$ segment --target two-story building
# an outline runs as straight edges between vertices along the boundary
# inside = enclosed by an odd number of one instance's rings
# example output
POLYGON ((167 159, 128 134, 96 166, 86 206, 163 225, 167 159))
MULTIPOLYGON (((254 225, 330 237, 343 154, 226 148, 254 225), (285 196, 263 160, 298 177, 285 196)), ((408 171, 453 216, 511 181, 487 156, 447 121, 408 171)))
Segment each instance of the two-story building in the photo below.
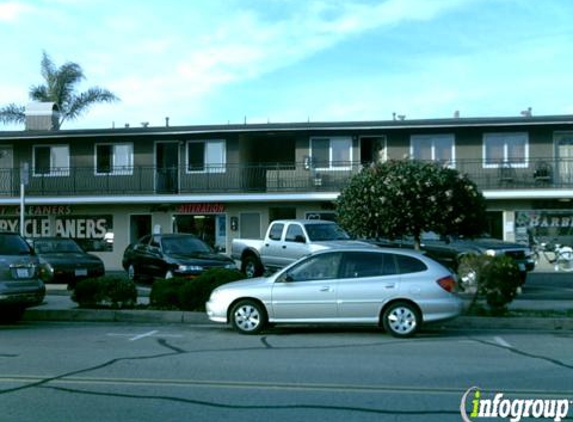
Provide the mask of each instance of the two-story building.
POLYGON ((52 116, 29 116, 30 123, 25 131, 0 131, 0 229, 18 231, 23 184, 25 208, 24 232, 29 237, 54 235, 71 237, 103 259, 108 270, 120 270, 122 253, 129 243, 152 231, 194 233, 223 250, 228 250, 234 237, 261 237, 269 222, 277 218, 334 218, 334 200, 350 177, 371 162, 398 159, 436 160, 470 175, 487 197, 491 234, 500 238, 527 242, 529 233, 559 239, 562 243, 573 244, 573 116, 555 116, 492 118, 464 118, 360 122, 302 123, 120 128, 83 130, 55 130, 52 116))

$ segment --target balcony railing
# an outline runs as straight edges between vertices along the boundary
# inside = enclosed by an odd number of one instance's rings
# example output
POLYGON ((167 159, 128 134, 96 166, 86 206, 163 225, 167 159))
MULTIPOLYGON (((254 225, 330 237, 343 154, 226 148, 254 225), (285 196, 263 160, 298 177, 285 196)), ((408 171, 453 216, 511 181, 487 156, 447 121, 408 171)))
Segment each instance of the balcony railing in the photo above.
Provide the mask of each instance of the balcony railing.
MULTIPOLYGON (((32 196, 116 195, 194 194, 199 193, 234 193, 338 192, 347 184, 351 176, 361 170, 364 164, 357 162, 340 162, 323 165, 305 163, 269 163, 249 165, 230 164, 208 167, 201 170, 188 171, 184 168, 165 168, 138 166, 131 168, 114 169, 111 173, 96 174, 93 167, 75 167, 55 169, 38 174, 31 174, 25 191, 32 196)), ((501 163, 484 165, 483 160, 459 160, 445 164, 467 174, 483 190, 573 188, 573 159, 538 158, 519 163, 501 163)), ((0 196, 19 196, 20 178, 20 168, 10 169, 0 169, 0 196)))

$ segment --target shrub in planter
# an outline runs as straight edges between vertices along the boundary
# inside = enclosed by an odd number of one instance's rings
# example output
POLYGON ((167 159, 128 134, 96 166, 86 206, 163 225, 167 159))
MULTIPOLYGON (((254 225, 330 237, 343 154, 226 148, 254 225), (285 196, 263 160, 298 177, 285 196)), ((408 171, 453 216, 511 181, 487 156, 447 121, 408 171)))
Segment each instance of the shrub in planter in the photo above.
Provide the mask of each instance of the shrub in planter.
POLYGON ((212 291, 217 287, 223 284, 242 279, 244 279, 244 274, 237 270, 221 268, 213 268, 206 271, 196 278, 185 283, 181 287, 179 291, 179 301, 181 309, 191 311, 202 310, 212 291))
POLYGON ((506 256, 469 255, 462 258, 458 267, 458 275, 460 288, 464 291, 473 292, 474 294, 470 306, 470 312, 475 310, 478 299, 484 298, 491 314, 501 314, 506 310, 506 306, 514 299, 521 283, 521 275, 519 269, 515 263, 511 258, 506 256))
POLYGON ((77 303, 80 307, 85 308, 111 307, 116 309, 127 308, 133 308, 137 302, 137 289, 134 282, 120 277, 112 276, 103 276, 103 277, 87 279, 78 282, 72 294, 71 299, 77 303))
POLYGON ((179 292, 180 289, 184 284, 189 282, 187 279, 176 277, 175 278, 165 279, 158 279, 154 281, 149 298, 150 305, 157 308, 168 309, 180 309, 179 292))

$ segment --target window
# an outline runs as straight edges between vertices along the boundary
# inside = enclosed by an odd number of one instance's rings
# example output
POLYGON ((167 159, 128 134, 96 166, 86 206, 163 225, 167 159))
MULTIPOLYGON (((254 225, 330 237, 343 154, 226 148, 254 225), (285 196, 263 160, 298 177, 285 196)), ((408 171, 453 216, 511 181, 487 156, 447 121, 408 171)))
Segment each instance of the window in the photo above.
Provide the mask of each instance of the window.
POLYGON ((275 223, 277 224, 273 224, 270 230, 269 234, 269 238, 272 240, 280 240, 283 232, 284 224, 280 223, 275 223))
POLYGON ((95 146, 96 150, 96 154, 95 158, 96 162, 96 174, 128 175, 133 174, 133 145, 128 143, 124 144, 98 144, 95 146))
POLYGON ((288 228, 285 237, 285 241, 296 242, 301 242, 301 243, 305 242, 305 237, 304 233, 302 229, 299 225, 295 224, 291 224, 288 228))
POLYGON ((313 166, 316 168, 329 169, 350 169, 352 158, 352 140, 348 137, 335 137, 331 138, 311 138, 311 155, 313 166))
POLYGON ((345 254, 344 265, 342 272, 342 278, 356 278, 394 275, 397 274, 395 263, 395 254, 379 253, 350 252, 345 254))
POLYGON ((34 146, 33 153, 33 162, 34 176, 69 176, 69 145, 53 145, 51 146, 34 146))
POLYGON ((415 258, 409 256, 403 255, 396 255, 396 259, 399 267, 400 274, 404 274, 420 272, 427 270, 427 266, 421 261, 415 258))
POLYGON ((208 141, 188 141, 187 146, 187 172, 190 173, 196 172, 217 173, 225 172, 226 160, 226 140, 210 140, 208 141))
POLYGON ((414 135, 411 137, 410 154, 413 159, 428 161, 438 161, 452 166, 455 159, 454 140, 454 135, 414 135))
POLYGON ((338 252, 332 253, 324 253, 308 258, 290 270, 286 275, 290 280, 295 282, 300 281, 325 280, 337 278, 342 254, 338 252))
POLYGON ((484 168, 496 168, 505 165, 510 165, 513 167, 527 167, 528 153, 528 135, 525 133, 492 133, 484 135, 483 146, 483 162, 484 168))

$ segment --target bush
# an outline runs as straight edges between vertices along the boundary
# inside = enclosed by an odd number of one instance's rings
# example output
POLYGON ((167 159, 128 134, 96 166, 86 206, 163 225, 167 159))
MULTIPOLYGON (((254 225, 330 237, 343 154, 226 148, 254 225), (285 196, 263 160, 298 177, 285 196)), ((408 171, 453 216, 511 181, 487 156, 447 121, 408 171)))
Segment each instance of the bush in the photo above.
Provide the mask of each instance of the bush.
POLYGON ((221 268, 214 268, 206 271, 197 278, 186 283, 182 286, 179 292, 179 302, 182 309, 190 311, 198 310, 202 310, 204 305, 207 301, 212 291, 220 285, 245 278, 244 274, 237 270, 233 270, 221 268))
POLYGON ((181 308, 179 300, 179 291, 184 284, 189 282, 189 280, 182 278, 176 277, 169 279, 159 279, 154 281, 149 298, 150 305, 156 308, 167 309, 179 309, 181 308))
POLYGON ((212 291, 217 287, 223 284, 245 278, 243 274, 237 270, 233 270, 221 268, 213 268, 206 271, 196 278, 190 280, 179 278, 156 280, 153 285, 150 295, 150 305, 157 308, 166 309, 179 309, 189 311, 193 311, 202 310, 212 291))
POLYGON ((88 308, 109 307, 117 309, 128 308, 134 308, 137 302, 137 289, 134 282, 117 276, 103 276, 103 277, 87 279, 78 282, 73 292, 71 299, 77 303, 82 308, 88 308))
POLYGON ((467 255, 461 259, 458 268, 458 274, 461 289, 465 291, 474 293, 470 306, 470 311, 475 310, 478 299, 484 299, 487 305, 491 314, 498 315, 503 314, 506 310, 506 306, 514 299, 521 284, 521 275, 517 264, 508 256, 467 255))

